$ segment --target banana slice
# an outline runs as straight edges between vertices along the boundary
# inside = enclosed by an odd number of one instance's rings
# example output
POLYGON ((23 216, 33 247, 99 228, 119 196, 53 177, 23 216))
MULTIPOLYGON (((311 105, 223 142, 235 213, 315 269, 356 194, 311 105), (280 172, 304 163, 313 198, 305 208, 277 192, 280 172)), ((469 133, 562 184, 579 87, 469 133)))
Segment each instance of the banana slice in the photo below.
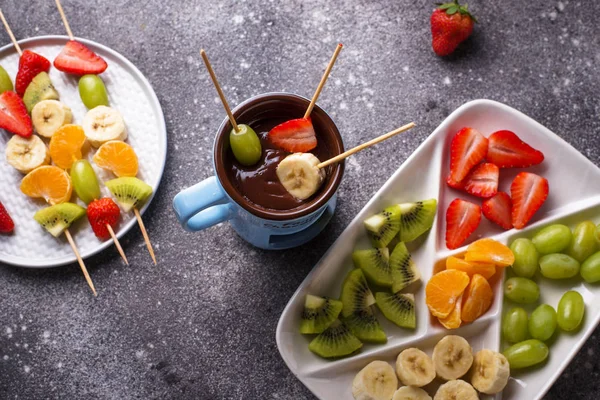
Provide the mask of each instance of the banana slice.
POLYGON ((397 390, 394 394, 392 400, 432 400, 431 396, 424 390, 420 388, 411 386, 403 386, 397 390))
POLYGON ((82 124, 85 135, 90 142, 95 147, 99 147, 104 143, 113 140, 119 140, 123 141, 127 138, 127 134, 124 121, 120 113, 115 109, 105 106, 97 106, 86 113, 82 124))
POLYGON ((9 164, 22 173, 26 174, 40 166, 49 164, 50 160, 50 155, 47 147, 43 141, 36 135, 25 138, 14 134, 11 139, 7 142, 5 153, 6 151, 6 159, 9 164))
POLYGON ((478 400, 479 397, 475 389, 468 383, 462 380, 450 380, 439 387, 439 388, 435 395, 433 400, 478 400))
POLYGON ((401 352, 398 356, 396 362, 396 372, 399 379, 405 385, 420 387, 429 384, 436 376, 436 371, 432 360, 426 353, 416 348, 410 348, 401 352))
POLYGON ((72 122, 72 112, 70 108, 64 104, 56 100, 43 100, 36 104, 32 110, 31 117, 34 128, 39 135, 49 138, 62 126, 72 122))
POLYGON ((487 349, 483 349, 475 354, 474 359, 471 380, 472 386, 482 393, 489 394, 495 394, 501 392, 507 384, 510 374, 510 369, 509 364, 506 358, 503 354, 487 349))
POLYGON ((398 386, 398 381, 394 370, 387 362, 379 361, 373 361, 362 369, 356 376, 353 381, 352 388, 352 392, 355 400, 391 400, 398 386))
POLYGON ((318 189, 322 183, 325 177, 325 171, 316 167, 320 162, 318 158, 310 153, 295 153, 288 156, 281 161, 277 167, 276 173, 280 181, 284 187, 291 195, 300 200, 304 200, 312 196, 318 189))
POLYGON ((454 380, 459 378, 466 374, 470 368, 473 362, 473 358, 472 349, 468 342, 462 337, 454 335, 448 335, 437 343, 433 351, 432 359, 438 376, 445 380, 454 380))

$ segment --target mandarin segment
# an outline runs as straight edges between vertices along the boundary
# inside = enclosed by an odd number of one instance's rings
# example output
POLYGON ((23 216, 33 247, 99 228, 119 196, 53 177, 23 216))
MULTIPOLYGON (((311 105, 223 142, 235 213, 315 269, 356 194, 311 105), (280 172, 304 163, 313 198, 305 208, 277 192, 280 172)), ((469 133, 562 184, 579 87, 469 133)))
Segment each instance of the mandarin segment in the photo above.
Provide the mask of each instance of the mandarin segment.
POLYGON ((471 277, 475 274, 479 274, 483 276, 487 279, 489 279, 495 274, 496 270, 495 264, 488 263, 476 262, 472 261, 470 262, 463 259, 457 256, 451 256, 446 259, 446 269, 451 270, 449 269, 459 270, 467 273, 471 277))
POLYGON ((472 322, 484 314, 491 306, 493 299, 493 291, 487 279, 476 273, 471 279, 471 281, 465 291, 463 297, 463 303, 461 315, 462 322, 472 322))
POLYGON ((110 141, 103 144, 94 155, 93 160, 99 167, 106 169, 112 172, 118 177, 133 177, 137 175, 138 171, 138 158, 133 148, 128 144, 122 141, 110 141))
POLYGON ((461 315, 462 305, 462 300, 463 296, 459 296, 457 300, 454 308, 449 315, 445 318, 438 318, 438 321, 447 329, 456 329, 460 327, 462 323, 461 315))
POLYGON ((72 183, 70 178, 66 171, 55 166, 42 166, 32 171, 23 178, 20 188, 23 193, 28 196, 34 198, 44 198, 46 202, 52 205, 58 204, 66 202, 71 198, 72 190, 72 183))
POLYGON ((514 262, 514 256, 511 250, 507 246, 495 240, 486 238, 472 243, 467 247, 467 251, 465 255, 465 261, 472 261, 488 263, 492 263, 498 267, 506 267, 512 265, 514 262))
POLYGON ((49 146, 50 155, 55 165, 64 169, 69 169, 74 162, 82 158, 82 148, 86 140, 86 138, 82 127, 77 125, 67 124, 58 129, 51 138, 49 146))
POLYGON ((469 283, 469 276, 465 272, 451 269, 442 271, 432 276, 426 286, 426 303, 432 315, 441 318, 446 318, 452 311, 455 307, 457 300, 462 294, 469 283))

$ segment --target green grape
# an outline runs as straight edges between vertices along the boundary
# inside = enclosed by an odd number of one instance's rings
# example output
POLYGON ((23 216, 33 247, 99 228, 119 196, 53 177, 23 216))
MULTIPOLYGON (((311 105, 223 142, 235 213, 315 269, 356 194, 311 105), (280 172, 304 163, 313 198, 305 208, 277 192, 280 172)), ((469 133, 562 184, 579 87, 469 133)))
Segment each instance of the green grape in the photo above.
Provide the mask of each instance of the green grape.
POLYGON ((510 300, 517 303, 526 304, 532 303, 538 300, 540 293, 538 285, 533 281, 529 279, 521 277, 511 277, 504 284, 504 295, 510 300))
POLYGON ((542 304, 534 310, 529 318, 528 325, 530 335, 535 339, 546 341, 554 334, 557 324, 557 314, 553 307, 547 304, 542 304))
POLYGON ((558 253, 566 249, 570 244, 572 236, 571 230, 567 226, 560 224, 555 224, 544 228, 538 232, 533 236, 532 241, 539 253, 543 254, 558 253))
POLYGON ((71 179, 76 193, 79 198, 87 204, 88 204, 94 200, 100 198, 100 191, 98 181, 95 172, 90 163, 86 160, 78 160, 73 163, 70 172, 71 179))
POLYGON ((580 272, 582 277, 586 282, 590 283, 594 283, 600 281, 600 251, 599 251, 589 257, 585 260, 581 266, 581 270, 580 272))
POLYGON ((0 94, 5 92, 8 91, 13 91, 13 84, 10 78, 10 77, 6 71, 1 65, 0 67, 0 94))
POLYGON ((590 221, 584 221, 577 225, 573 232, 573 238, 566 252, 569 255, 581 263, 582 262, 598 250, 598 242, 596 236, 596 227, 594 223, 590 221))
POLYGON ((528 333, 528 318, 527 313, 522 307, 514 307, 504 314, 502 325, 502 330, 505 340, 510 343, 516 343, 526 340, 528 333))
POLYGON ((508 348, 503 352, 509 363, 511 370, 514 369, 525 368, 543 362, 548 357, 549 351, 548 347, 541 341, 536 339, 530 339, 515 344, 508 348))
POLYGON ((559 302, 557 312, 558 324, 563 331, 572 331, 578 328, 583 319, 585 311, 585 306, 583 298, 577 291, 567 291, 562 297, 559 302))
POLYGON ((238 126, 239 130, 237 133, 233 128, 230 133, 230 145, 236 159, 240 164, 247 166, 251 166, 257 163, 261 159, 262 153, 262 149, 260 141, 254 130, 249 125, 240 124, 238 126))
POLYGON ((578 274, 580 269, 580 263, 570 256, 563 254, 549 254, 540 258, 540 269, 543 276, 552 279, 563 279, 570 278, 578 274))
POLYGON ((515 258, 512 269, 517 276, 528 278, 532 278, 535 274, 538 268, 539 254, 531 240, 524 238, 520 238, 513 241, 510 248, 515 258))
POLYGON ((108 106, 109 104, 107 92, 104 83, 100 77, 92 74, 81 76, 78 83, 79 93, 83 103, 89 110, 101 105, 108 106))

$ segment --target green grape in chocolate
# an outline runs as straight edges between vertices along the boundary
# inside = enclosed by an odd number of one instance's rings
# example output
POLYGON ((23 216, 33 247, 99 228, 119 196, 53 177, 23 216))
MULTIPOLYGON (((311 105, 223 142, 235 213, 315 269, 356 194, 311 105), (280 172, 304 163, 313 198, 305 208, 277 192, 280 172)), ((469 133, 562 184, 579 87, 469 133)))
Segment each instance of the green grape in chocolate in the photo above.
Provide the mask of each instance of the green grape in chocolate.
POLYGON ((71 167, 70 174, 73 185, 78 197, 87 204, 88 204, 94 200, 100 198, 100 191, 98 181, 94 170, 90 163, 86 160, 76 160, 71 167))
POLYGON ((262 155, 262 149, 260 141, 254 130, 248 125, 241 124, 237 126, 239 129, 236 133, 235 129, 232 129, 230 135, 230 142, 231 148, 236 159, 239 163, 245 166, 251 166, 257 163, 260 159, 262 155))
POLYGON ((0 94, 5 92, 8 91, 12 91, 13 89, 13 84, 10 78, 10 77, 6 71, 1 65, 0 68, 0 94))
POLYGON ((96 75, 90 74, 80 77, 78 86, 79 93, 83 103, 89 110, 101 105, 108 106, 109 104, 106 88, 102 79, 96 75))

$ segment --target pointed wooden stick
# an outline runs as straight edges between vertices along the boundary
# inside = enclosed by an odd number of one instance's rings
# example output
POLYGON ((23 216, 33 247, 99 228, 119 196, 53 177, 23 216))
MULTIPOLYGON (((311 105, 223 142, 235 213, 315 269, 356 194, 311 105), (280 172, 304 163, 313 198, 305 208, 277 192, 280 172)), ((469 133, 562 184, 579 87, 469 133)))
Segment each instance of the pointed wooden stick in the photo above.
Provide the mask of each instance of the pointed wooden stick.
POLYGON ((224 108, 235 131, 239 133, 239 128, 232 113, 230 108, 219 84, 213 69, 203 48, 200 52, 202 58, 208 71, 211 78, 220 98, 224 108))
POLYGON ((129 265, 128 261, 119 241, 115 234, 112 227, 108 224, 106 224, 107 229, 112 238, 115 245, 126 265, 129 265))
POLYGON ((76 245, 68 229, 67 228, 64 232, 67 238, 78 261, 80 267, 88 284, 92 291, 94 296, 98 296, 96 291, 93 283, 85 265, 80 255, 76 245))
POLYGON ((308 118, 310 115, 319 96, 330 73, 343 46, 340 42, 335 50, 333 55, 323 75, 315 93, 314 94, 308 107, 304 115, 304 118, 308 118))
POLYGON ((153 248, 148 235, 144 224, 138 209, 134 208, 134 212, 145 241, 148 250, 155 265, 157 264, 153 248))
POLYGON ((316 168, 323 168, 334 163, 336 163, 364 149, 388 139, 398 134, 406 131, 414 127, 416 123, 412 122, 395 130, 385 134, 378 137, 353 148, 337 156, 325 161, 318 164, 316 168))
POLYGON ((19 55, 22 55, 22 51, 10 27, 5 18, 4 14, 3 14, 1 8, 0 11, 0 18, 13 44, 19 55))
POLYGON ((74 37, 67 19, 61 4, 60 0, 55 0, 56 4, 57 7, 62 19, 64 25, 70 40, 74 40, 74 37))

